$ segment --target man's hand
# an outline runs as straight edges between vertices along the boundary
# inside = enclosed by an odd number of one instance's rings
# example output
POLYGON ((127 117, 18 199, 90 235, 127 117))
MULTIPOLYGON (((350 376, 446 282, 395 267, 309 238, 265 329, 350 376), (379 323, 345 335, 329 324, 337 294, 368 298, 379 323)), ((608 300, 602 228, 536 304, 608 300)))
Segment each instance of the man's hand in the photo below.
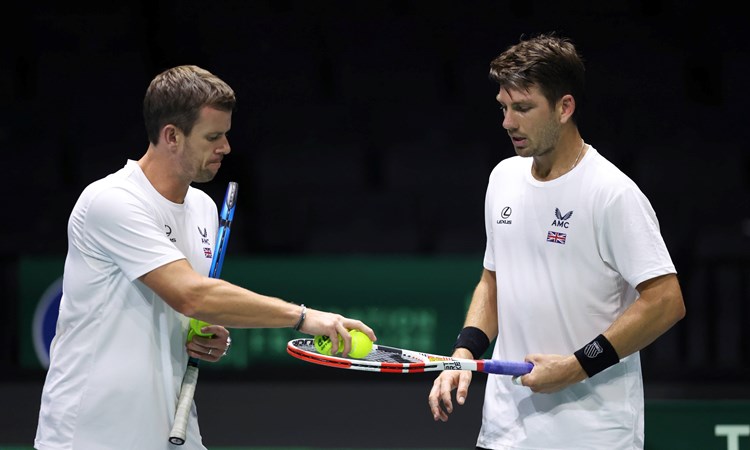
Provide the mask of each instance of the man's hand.
POLYGON ((460 405, 464 405, 468 392, 468 388, 471 382, 472 376, 472 371, 443 371, 435 380, 428 398, 428 403, 434 420, 447 422, 449 414, 453 412, 452 391, 456 388, 456 402, 460 405))
POLYGON ((210 325, 204 328, 204 332, 208 333, 212 333, 212 337, 203 337, 195 335, 189 343, 188 341, 186 345, 188 356, 210 362, 216 362, 226 355, 231 345, 231 338, 227 329, 218 325, 210 325))
POLYGON ((548 354, 528 354, 525 360, 534 364, 533 370, 528 374, 515 378, 513 381, 529 388, 534 392, 539 393, 553 393, 586 379, 587 375, 574 355, 567 356, 548 354))
MULTIPOLYGON (((472 371, 457 371, 449 370, 441 372, 434 382, 428 398, 428 403, 434 420, 447 422, 449 414, 453 412, 452 391, 456 389, 456 402, 460 405, 464 404, 468 393, 468 389, 472 379, 472 371)), ((473 359, 473 357, 467 349, 461 348, 457 348, 452 357, 467 359, 473 359)))

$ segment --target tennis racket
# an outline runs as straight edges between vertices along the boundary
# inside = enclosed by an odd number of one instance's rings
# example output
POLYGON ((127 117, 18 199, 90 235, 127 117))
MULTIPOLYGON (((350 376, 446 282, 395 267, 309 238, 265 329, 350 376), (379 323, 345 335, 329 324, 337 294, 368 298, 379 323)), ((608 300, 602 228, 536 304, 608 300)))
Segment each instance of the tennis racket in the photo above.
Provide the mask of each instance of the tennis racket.
MULTIPOLYGON (((175 445, 184 445, 187 429, 187 424, 197 382, 199 369, 199 362, 197 358, 190 357, 187 366, 181 387, 173 425, 169 438, 169 442, 175 445)), ((229 182, 220 214, 218 231, 215 243, 215 248, 208 276, 212 278, 219 278, 223 264, 230 233, 231 224, 234 217, 238 187, 237 182, 229 182)))
POLYGON ((361 359, 338 356, 323 355, 315 349, 313 338, 300 338, 289 341, 286 351, 292 356, 301 360, 325 366, 364 371, 391 373, 420 373, 433 371, 456 370, 467 370, 494 374, 518 376, 529 373, 533 369, 533 364, 527 362, 507 361, 486 359, 482 360, 462 359, 373 344, 371 352, 365 357, 361 359))

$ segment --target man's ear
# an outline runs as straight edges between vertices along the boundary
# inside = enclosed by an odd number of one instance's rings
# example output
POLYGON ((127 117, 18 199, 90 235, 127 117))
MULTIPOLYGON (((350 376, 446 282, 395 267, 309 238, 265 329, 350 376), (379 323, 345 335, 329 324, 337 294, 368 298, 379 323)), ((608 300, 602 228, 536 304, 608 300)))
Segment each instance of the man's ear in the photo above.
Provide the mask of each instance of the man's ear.
POLYGON ((167 146, 177 146, 182 138, 182 134, 179 129, 175 126, 171 124, 168 124, 162 127, 161 134, 161 138, 167 146))
POLYGON ((570 120, 575 110, 576 105, 574 97, 569 94, 565 94, 558 102, 558 109, 560 116, 560 122, 565 123, 570 120))

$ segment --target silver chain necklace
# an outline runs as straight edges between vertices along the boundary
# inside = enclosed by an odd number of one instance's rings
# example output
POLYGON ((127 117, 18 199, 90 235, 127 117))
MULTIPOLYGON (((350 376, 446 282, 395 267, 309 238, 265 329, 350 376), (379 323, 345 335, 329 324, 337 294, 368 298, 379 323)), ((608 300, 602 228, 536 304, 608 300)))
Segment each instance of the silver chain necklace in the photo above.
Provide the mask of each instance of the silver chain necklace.
POLYGON ((582 145, 576 158, 574 162, 569 169, 568 172, 570 171, 577 165, 582 154, 582 152, 585 147, 585 141, 582 140, 582 145))

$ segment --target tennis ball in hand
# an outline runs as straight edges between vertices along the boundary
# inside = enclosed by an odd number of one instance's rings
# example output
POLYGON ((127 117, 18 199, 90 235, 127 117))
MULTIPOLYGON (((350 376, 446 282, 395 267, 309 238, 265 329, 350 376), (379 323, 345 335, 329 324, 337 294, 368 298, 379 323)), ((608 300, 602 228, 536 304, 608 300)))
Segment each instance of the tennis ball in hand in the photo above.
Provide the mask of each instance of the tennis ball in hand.
POLYGON ((352 337, 352 349, 349 354, 350 357, 355 358, 363 358, 367 356, 371 351, 373 346, 373 342, 369 339, 367 335, 360 331, 355 329, 348 331, 352 337))
MULTIPOLYGON (((373 343, 365 334, 358 330, 352 329, 349 332, 352 337, 352 348, 348 356, 354 358, 363 358, 369 354, 372 349, 373 343)), ((320 354, 331 355, 332 342, 328 336, 323 335, 319 335, 314 337, 314 345, 316 349, 320 354)), ((344 346, 343 340, 339 335, 339 342, 338 353, 342 353, 344 346)))
MULTIPOLYGON (((327 355, 331 355, 331 350, 332 344, 329 336, 325 335, 316 335, 314 338, 314 344, 315 348, 320 354, 327 355)), ((343 340, 339 336, 339 349, 341 349, 343 345, 343 340)))
POLYGON ((210 333, 204 333, 200 330, 204 327, 210 325, 209 323, 197 319, 191 318, 190 321, 190 327, 187 340, 190 341, 192 340, 193 336, 197 335, 203 337, 210 337, 214 334, 210 333))

